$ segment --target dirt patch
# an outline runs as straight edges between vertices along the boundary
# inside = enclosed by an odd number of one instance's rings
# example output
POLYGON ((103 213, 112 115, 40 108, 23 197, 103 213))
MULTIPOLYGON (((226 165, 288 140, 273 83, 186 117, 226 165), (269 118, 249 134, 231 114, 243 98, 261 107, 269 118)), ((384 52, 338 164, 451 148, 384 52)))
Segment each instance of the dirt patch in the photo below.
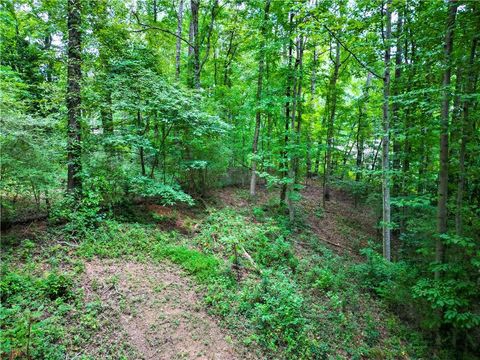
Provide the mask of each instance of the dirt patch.
POLYGON ((153 204, 149 204, 145 207, 150 213, 155 214, 155 220, 157 221, 157 225, 160 229, 165 231, 176 230, 185 235, 189 235, 195 232, 196 228, 195 226, 198 221, 196 218, 197 214, 193 210, 179 207, 170 207, 153 204))
MULTIPOLYGON (((361 204, 355 205, 353 197, 344 191, 336 189, 331 189, 331 198, 326 204, 326 209, 321 209, 322 197, 322 187, 316 183, 312 183, 301 190, 302 197, 297 206, 301 208, 304 217, 305 223, 320 240, 337 253, 357 255, 359 249, 366 246, 369 239, 378 239, 375 217, 371 209, 361 204)), ((258 186, 256 201, 249 200, 247 188, 233 187, 226 187, 220 190, 215 194, 219 202, 225 206, 240 208, 250 207, 254 205, 263 205, 269 202, 278 195, 280 190, 275 191, 269 191, 263 186, 258 186)))
MULTIPOLYGON (((128 358, 143 359, 243 359, 242 348, 234 343, 226 331, 219 326, 215 318, 207 314, 201 301, 201 295, 196 292, 190 280, 186 278, 180 269, 171 264, 164 263, 156 265, 123 261, 95 260, 86 263, 85 275, 83 284, 88 302, 100 298, 101 302, 110 310, 106 312, 110 322, 118 322, 117 327, 119 331, 114 335, 118 341, 126 344, 113 344, 118 348, 131 348, 126 352, 128 358)), ((90 349, 89 353, 98 356, 100 355, 96 349, 90 349)))
POLYGON ((324 242, 338 252, 351 251, 355 252, 360 248, 366 246, 368 239, 374 239, 378 236, 375 227, 375 217, 370 209, 360 205, 355 208, 353 199, 346 193, 340 190, 331 189, 331 193, 330 200, 326 202, 326 209, 321 209, 322 195, 322 187, 317 185, 310 185, 302 190, 302 199, 300 204, 305 211, 307 222, 313 232, 324 242))
POLYGON ((267 203, 274 194, 268 191, 264 185, 258 185, 256 191, 256 196, 253 200, 249 194, 249 189, 246 187, 243 188, 236 186, 225 187, 218 190, 211 196, 216 200, 220 206, 228 206, 236 208, 243 208, 255 205, 259 205, 267 203))
POLYGON ((18 239, 16 240, 32 239, 38 237, 38 234, 44 233, 47 228, 47 224, 46 220, 32 220, 25 223, 20 223, 11 225, 8 229, 2 229, 0 232, 0 237, 10 237, 18 239))

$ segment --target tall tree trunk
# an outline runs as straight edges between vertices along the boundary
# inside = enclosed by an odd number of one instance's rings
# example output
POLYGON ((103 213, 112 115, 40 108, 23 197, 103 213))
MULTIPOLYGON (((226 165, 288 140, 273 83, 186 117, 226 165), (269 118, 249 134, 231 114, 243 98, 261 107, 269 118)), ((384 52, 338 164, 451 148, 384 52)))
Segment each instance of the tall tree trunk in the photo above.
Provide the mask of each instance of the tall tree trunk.
MULTIPOLYGON (((445 42, 444 47, 445 67, 442 84, 443 88, 443 96, 441 109, 440 128, 440 169, 439 174, 438 197, 437 231, 439 235, 446 234, 448 217, 447 212, 448 188, 448 179, 449 145, 448 141, 449 131, 450 81, 451 83, 451 60, 453 48, 453 41, 455 21, 458 4, 456 0, 449 0, 448 5, 448 13, 446 27, 445 42)), ((440 236, 436 239, 435 254, 435 261, 440 264, 444 262, 445 252, 444 244, 440 236)), ((441 274, 438 269, 435 273, 435 279, 440 279, 441 274)))
POLYGON ((288 173, 289 182, 287 188, 287 204, 289 212, 289 216, 290 222, 293 222, 295 218, 294 197, 295 189, 295 185, 297 181, 298 151, 300 143, 301 111, 301 93, 302 85, 303 39, 301 35, 297 38, 296 51, 296 58, 294 70, 293 100, 290 126, 292 137, 292 141, 295 145, 294 149, 291 150, 290 159, 290 163, 288 173))
MULTIPOLYGON (((456 223, 456 231, 457 235, 462 236, 463 234, 463 200, 466 174, 465 173, 465 167, 466 147, 470 137, 471 129, 474 127, 470 124, 469 113, 471 102, 470 97, 463 101, 463 116, 461 124, 461 133, 459 157, 459 174, 457 187, 456 210, 455 225, 456 223)), ((479 38, 477 33, 472 41, 468 70, 466 88, 466 95, 474 94, 475 74, 474 66, 476 50, 479 38)))
POLYGON ((383 130, 382 153, 382 179, 383 201, 383 220, 382 224, 383 236, 383 254, 385 259, 389 261, 391 260, 391 223, 390 214, 391 210, 390 199, 390 173, 389 164, 390 120, 390 68, 391 46, 390 42, 391 38, 391 11, 390 13, 391 0, 389 0, 386 5, 385 12, 386 19, 385 40, 386 47, 384 57, 384 64, 385 68, 384 72, 383 107, 383 130))
POLYGON ((308 129, 306 133, 306 161, 305 163, 306 167, 306 172, 305 183, 306 185, 308 181, 312 176, 312 164, 311 153, 312 149, 311 144, 311 137, 310 135, 311 129, 308 129))
POLYGON ((229 80, 230 65, 233 60, 235 49, 233 45, 233 41, 235 33, 233 29, 230 33, 229 42, 227 52, 225 57, 224 66, 224 77, 223 84, 230 87, 231 86, 231 82, 229 80))
POLYGON ((312 100, 313 98, 315 93, 316 87, 316 78, 318 63, 318 53, 316 48, 314 48, 313 59, 312 67, 311 80, 310 89, 312 100))
POLYGON ((68 138, 67 147, 68 168, 67 187, 67 191, 80 193, 82 185, 80 174, 82 169, 81 158, 82 147, 81 140, 80 112, 81 102, 81 77, 82 79, 81 66, 82 61, 81 54, 81 13, 80 0, 68 0, 68 46, 67 55, 68 59, 67 80, 67 96, 68 130, 67 134, 68 138))
POLYGON ((181 64, 181 42, 182 42, 181 38, 182 32, 183 16, 183 12, 184 0, 180 0, 179 3, 178 11, 177 18, 178 16, 177 27, 176 52, 176 80, 178 81, 180 76, 181 64))
POLYGON ((356 157, 356 171, 355 180, 356 182, 360 181, 361 177, 363 157, 364 147, 363 124, 364 119, 366 114, 365 108, 367 103, 368 97, 368 93, 370 85, 372 74, 368 72, 365 87, 361 98, 361 102, 359 105, 359 115, 357 131, 356 142, 356 148, 357 152, 356 157))
MULTIPOLYGON (((286 98, 287 100, 285 104, 285 123, 284 146, 282 152, 282 165, 283 169, 282 174, 284 180, 288 175, 288 154, 287 147, 289 142, 290 114, 290 100, 292 89, 291 90, 292 72, 293 48, 293 41, 289 39, 288 54, 288 71, 286 89, 286 98)), ((287 184, 283 182, 280 194, 280 202, 284 203, 286 199, 287 189, 287 184)), ((292 32, 293 24, 293 14, 290 14, 290 33, 292 32)))
POLYGON ((339 75, 340 61, 340 49, 341 51, 340 43, 336 40, 335 51, 334 69, 330 80, 329 87, 330 111, 328 115, 327 138, 327 146, 324 165, 323 184, 323 192, 322 205, 325 209, 325 202, 330 199, 330 192, 329 185, 332 168, 332 156, 334 132, 334 125, 336 112, 337 94, 337 90, 336 88, 339 75))
POLYGON ((253 157, 252 160, 252 169, 250 185, 250 196, 254 197, 256 194, 256 169, 257 163, 256 158, 258 147, 258 142, 260 130, 261 122, 261 111, 260 104, 262 97, 264 69, 265 65, 265 51, 267 31, 267 25, 269 13, 270 4, 270 0, 267 0, 265 5, 264 12, 264 17, 263 22, 261 28, 262 38, 260 46, 258 69, 257 89, 256 98, 256 116, 255 129, 252 150, 253 157))
MULTIPOLYGON (((306 135, 307 135, 307 143, 306 166, 306 181, 313 176, 312 169, 312 146, 311 131, 312 133, 311 122, 310 125, 306 135)), ((318 55, 317 50, 315 47, 314 49, 312 67, 310 82, 310 92, 311 100, 313 100, 316 88, 316 77, 318 61, 318 55)))
MULTIPOLYGON (((188 58, 189 64, 188 64, 191 68, 190 70, 189 68, 190 73, 190 77, 193 79, 193 70, 192 72, 193 66, 192 68, 193 63, 193 44, 194 40, 193 31, 193 22, 192 18, 190 18, 189 27, 189 39, 188 54, 188 58)), ((192 81, 193 84, 193 80, 192 81)))
MULTIPOLYGON (((399 111, 400 109, 399 102, 396 98, 400 93, 400 82, 402 74, 402 36, 403 20, 402 13, 399 12, 396 29, 396 38, 395 61, 395 81, 393 89, 393 95, 395 99, 392 104, 392 113, 394 134, 393 143, 393 166, 394 174, 397 174, 400 170, 401 160, 401 144, 398 136, 394 136, 400 131, 400 118, 399 111)), ((397 175, 395 175, 393 183, 393 192, 394 196, 398 196, 401 191, 401 182, 397 175)))
POLYGON ((294 157, 294 175, 295 183, 298 183, 299 165, 298 149, 300 148, 301 135, 302 115, 303 106, 302 97, 303 70, 303 59, 304 45, 304 40, 303 36, 299 36, 297 40, 298 73, 297 90, 296 98, 297 100, 296 133, 296 153, 294 157))
POLYGON ((192 78, 193 82, 192 87, 196 88, 196 89, 200 88, 200 49, 199 26, 199 10, 200 0, 191 0, 191 36, 193 40, 193 47, 192 51, 193 63, 193 76, 192 78))
MULTIPOLYGON (((286 153, 289 153, 288 174, 288 183, 286 187, 287 194, 286 195, 286 199, 290 222, 294 221, 295 214, 294 209, 292 195, 293 195, 294 181, 294 175, 295 157, 293 153, 295 151, 290 145, 290 150, 286 153)), ((297 77, 298 57, 298 53, 296 55, 295 65, 293 71, 293 83, 292 96, 293 94, 291 114, 289 121, 290 121, 289 128, 290 126, 290 141, 292 145, 296 143, 295 132, 295 120, 296 116, 297 96, 297 77)), ((293 12, 290 16, 293 17, 293 12)))
MULTIPOLYGON (((139 155, 140 159, 141 171, 142 176, 146 176, 145 159, 144 152, 144 148, 145 147, 141 146, 139 148, 139 155)), ((142 119, 140 110, 137 110, 137 121, 138 131, 139 135, 143 135, 143 132, 140 130, 142 125, 142 119)))
POLYGON ((158 8, 157 0, 153 0, 153 22, 157 22, 158 8))

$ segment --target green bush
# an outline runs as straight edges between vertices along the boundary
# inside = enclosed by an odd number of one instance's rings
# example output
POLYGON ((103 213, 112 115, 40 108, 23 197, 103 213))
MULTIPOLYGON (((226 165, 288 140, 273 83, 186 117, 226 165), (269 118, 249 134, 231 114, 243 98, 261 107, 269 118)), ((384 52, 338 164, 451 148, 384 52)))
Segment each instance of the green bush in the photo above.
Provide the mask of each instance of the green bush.
POLYGON ((176 185, 167 185, 144 176, 137 176, 131 178, 129 181, 130 190, 132 194, 139 195, 145 197, 158 197, 161 204, 164 205, 173 205, 180 202, 190 205, 194 205, 194 201, 192 197, 181 190, 180 186, 176 185))
POLYGON ((65 224, 63 228, 65 236, 66 236, 75 240, 82 240, 106 217, 100 212, 101 208, 101 197, 98 192, 85 189, 82 194, 81 200, 78 200, 74 194, 66 194, 62 200, 55 203, 50 214, 50 221, 54 223, 60 223, 65 224))
POLYGON ((73 296, 72 288, 73 284, 72 280, 68 275, 53 272, 41 277, 36 277, 21 272, 9 271, 3 269, 0 284, 1 294, 0 317, 0 324, 2 331, 0 343, 0 354, 9 356, 36 359, 63 359, 65 349, 61 342, 63 334, 63 316, 70 311, 71 307, 69 303, 73 296))
POLYGON ((259 342, 271 351, 283 352, 288 356, 299 358, 308 358, 309 341, 306 328, 306 320, 303 313, 304 300, 297 286, 284 271, 278 271, 266 270, 262 276, 261 282, 244 288, 242 295, 242 301, 240 309, 252 322, 256 328, 259 342))
POLYGON ((366 262, 359 264, 354 267, 354 271, 359 275, 364 286, 388 302, 393 303, 400 301, 408 301, 412 296, 403 297, 409 292, 408 286, 412 283, 416 275, 416 270, 403 261, 396 262, 390 262, 385 260, 382 255, 370 248, 361 249, 361 254, 366 256, 366 262), (403 285, 407 288, 402 289, 403 285))
POLYGON ((270 267, 287 266, 294 271, 298 264, 298 260, 295 256, 291 244, 282 237, 277 237, 273 242, 268 239, 263 239, 264 241, 258 243, 258 248, 254 250, 256 250, 255 258, 257 259, 259 263, 266 267, 270 267))

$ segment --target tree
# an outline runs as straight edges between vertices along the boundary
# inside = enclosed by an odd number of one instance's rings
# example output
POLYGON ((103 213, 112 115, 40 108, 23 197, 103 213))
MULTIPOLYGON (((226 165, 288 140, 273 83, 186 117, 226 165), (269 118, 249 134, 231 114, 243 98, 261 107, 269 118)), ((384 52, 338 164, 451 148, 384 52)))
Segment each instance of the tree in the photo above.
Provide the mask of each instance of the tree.
POLYGON ((252 149, 252 158, 251 169, 252 167, 250 186, 250 196, 254 197, 256 194, 256 180, 257 162, 256 155, 257 157, 258 144, 261 122, 261 107, 265 61, 265 51, 267 32, 267 27, 270 5, 270 0, 266 0, 264 11, 264 16, 261 28, 261 33, 262 39, 260 43, 259 59, 258 64, 257 90, 256 95, 255 128, 252 149))
POLYGON ((182 33, 183 15, 183 10, 184 0, 180 0, 179 3, 177 15, 178 19, 177 24, 177 30, 176 51, 176 70, 175 74, 177 81, 179 80, 180 72, 181 46, 181 41, 182 43, 181 37, 182 33))
POLYGON ((200 46, 199 23, 199 14, 200 0, 191 0, 191 9, 190 32, 190 43, 194 43, 191 47, 191 55, 190 61, 192 65, 192 71, 193 73, 191 77, 191 86, 198 89, 201 85, 200 84, 200 46))
POLYGON ((327 146, 324 164, 323 185, 323 199, 322 204, 325 209, 325 202, 330 199, 330 194, 329 183, 332 170, 332 154, 334 138, 334 130, 337 101, 337 95, 338 91, 337 87, 337 83, 339 75, 339 71, 341 64, 340 59, 341 47, 339 41, 336 39, 335 46, 335 57, 331 59, 333 64, 333 69, 328 89, 328 99, 327 103, 328 107, 327 118, 328 116, 327 127, 327 146))
POLYGON ((384 88, 383 93, 383 127, 382 150, 382 179, 383 201, 383 221, 382 225, 383 233, 383 253, 386 260, 390 261, 391 257, 391 222, 390 213, 391 209, 390 198, 390 170, 389 161, 390 125, 390 81, 391 33, 391 1, 388 0, 385 9, 385 35, 384 39, 385 43, 384 64, 384 73, 383 84, 384 88))
POLYGON ((67 53, 68 59, 67 92, 68 130, 67 136, 68 136, 67 154, 68 160, 68 169, 67 190, 70 192, 80 192, 82 185, 81 175, 82 167, 81 157, 82 151, 80 117, 81 97, 81 80, 82 76, 81 67, 82 62, 81 49, 81 11, 80 0, 68 0, 68 14, 67 18, 68 34, 68 49, 67 53))
MULTIPOLYGON (((438 195, 437 230, 439 236, 436 241, 435 259, 438 264, 444 263, 445 250, 442 235, 447 233, 448 229, 447 205, 448 197, 448 182, 449 142, 448 144, 449 130, 450 84, 451 78, 453 44, 454 28, 457 9, 458 4, 456 0, 449 0, 444 45, 444 64, 445 68, 443 74, 442 89, 443 95, 441 107, 440 128, 440 163, 439 172, 438 195)), ((439 279, 441 275, 440 269, 435 271, 435 278, 439 279)))
MULTIPOLYGON (((467 144, 471 138, 473 129, 472 122, 470 118, 470 112, 473 101, 468 97, 463 102, 463 117, 460 117, 461 121, 460 128, 461 134, 459 156, 459 173, 457 186, 456 207, 455 222, 457 235, 462 236, 464 232, 463 217, 463 207, 466 173, 465 165, 467 144)), ((470 96, 474 93, 474 89, 476 82, 475 67, 474 69, 477 47, 479 39, 478 34, 473 36, 467 70, 467 75, 465 89, 466 95, 470 96)), ((478 10, 474 10, 478 15, 478 10)))
MULTIPOLYGON (((216 0, 136 1, 127 7, 122 1, 82 1, 15 0, 0 5, 1 174, 0 189, 2 212, 9 220, 32 214, 70 213, 69 198, 77 204, 67 226, 75 227, 78 222, 96 224, 140 200, 163 204, 209 202, 205 195, 222 186, 241 185, 255 198, 257 226, 261 223, 260 210, 290 229, 281 235, 290 242, 303 230, 298 218, 313 227, 329 220, 342 204, 341 230, 353 238, 348 252, 361 262, 358 278, 377 285, 373 289, 402 320, 406 314, 420 320, 408 323, 425 335, 429 350, 438 329, 445 358, 474 357, 480 350, 477 340, 480 321, 478 279, 480 244, 480 149, 478 81, 480 72, 478 4, 474 1, 364 0, 300 1, 222 1, 216 0), (346 217, 359 211, 366 221, 372 217, 379 232, 357 237, 357 226, 346 217), (259 192, 280 195, 265 206, 259 192), (347 209, 352 198, 354 209, 347 209)), ((331 243, 327 235, 312 241, 331 243)))

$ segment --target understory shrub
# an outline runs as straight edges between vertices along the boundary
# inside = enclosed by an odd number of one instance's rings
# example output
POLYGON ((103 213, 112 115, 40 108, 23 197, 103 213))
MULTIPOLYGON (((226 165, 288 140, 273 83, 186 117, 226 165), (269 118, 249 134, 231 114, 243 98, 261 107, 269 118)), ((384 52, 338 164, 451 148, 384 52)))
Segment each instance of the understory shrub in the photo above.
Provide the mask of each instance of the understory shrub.
POLYGON ((306 320, 303 313, 304 300, 296 284, 291 280, 287 270, 265 270, 260 282, 249 286, 245 286, 241 296, 240 310, 246 317, 250 319, 256 328, 258 341, 268 349, 277 352, 281 351, 287 356, 298 358, 309 358, 309 354, 305 352, 309 342, 306 325, 306 320))
POLYGON ((44 359, 63 359, 65 348, 61 341, 64 329, 63 317, 71 310, 74 295, 72 290, 73 282, 70 276, 56 272, 47 273, 40 277, 18 271, 12 271, 3 267, 2 272, 2 278, 0 282, 1 297, 0 314, 0 324, 2 331, 0 343, 0 354, 2 358, 7 355, 11 358, 44 359))

